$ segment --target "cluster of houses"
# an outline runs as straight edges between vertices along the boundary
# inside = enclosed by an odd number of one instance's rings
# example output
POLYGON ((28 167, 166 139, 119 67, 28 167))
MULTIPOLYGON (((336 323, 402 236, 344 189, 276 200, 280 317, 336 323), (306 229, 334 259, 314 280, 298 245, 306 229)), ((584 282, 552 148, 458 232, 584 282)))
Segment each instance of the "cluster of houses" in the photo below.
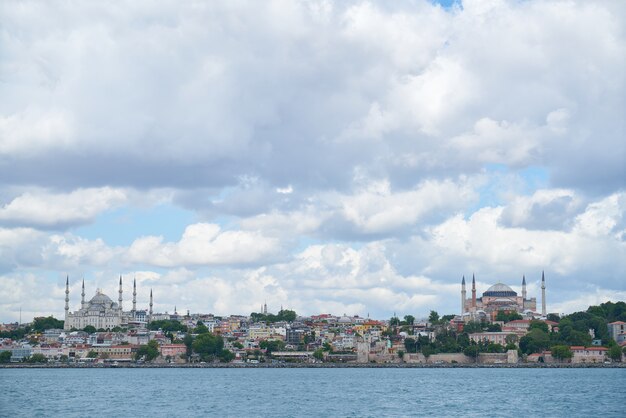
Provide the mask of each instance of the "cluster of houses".
MULTIPOLYGON (((236 362, 279 361, 321 361, 320 356, 315 354, 323 349, 324 361, 376 363, 405 362, 437 363, 446 362, 463 363, 474 361, 461 353, 435 354, 428 356, 405 353, 404 338, 421 336, 433 340, 440 331, 447 329, 463 330, 463 320, 458 317, 446 323, 435 326, 427 321, 417 321, 396 328, 395 332, 389 334, 390 321, 375 320, 356 316, 337 316, 326 314, 298 318, 289 322, 255 322, 251 317, 243 316, 216 317, 212 315, 171 315, 157 318, 180 322, 191 330, 202 324, 212 333, 221 335, 224 340, 224 347, 234 353, 236 362), (270 356, 263 341, 281 341, 274 348, 270 356)), ((21 341, 0 338, 0 351, 11 351, 11 362, 20 362, 38 353, 49 360, 83 362, 117 362, 134 361, 137 349, 153 340, 158 343, 160 355, 157 361, 166 362, 186 362, 195 359, 187 357, 187 347, 182 343, 186 333, 147 329, 145 325, 118 332, 110 331, 89 333, 81 331, 50 329, 40 334, 30 334, 21 341)), ((523 319, 502 323, 500 332, 479 332, 468 334, 471 341, 499 344, 505 346, 512 341, 516 342, 527 333, 531 320, 523 319)), ((571 347, 573 354, 572 363, 599 363, 607 360, 607 348, 601 346, 598 340, 590 347, 571 347)), ((479 361, 485 363, 518 363, 517 349, 506 353, 480 354, 479 361)), ((609 333, 621 345, 626 345, 626 335, 623 321, 609 324, 609 333)), ((553 362, 550 351, 528 356, 527 361, 553 362)), ((559 326, 556 322, 544 320, 550 330, 559 326)), ((7 331, 18 324, 3 324, 2 328, 7 331)))

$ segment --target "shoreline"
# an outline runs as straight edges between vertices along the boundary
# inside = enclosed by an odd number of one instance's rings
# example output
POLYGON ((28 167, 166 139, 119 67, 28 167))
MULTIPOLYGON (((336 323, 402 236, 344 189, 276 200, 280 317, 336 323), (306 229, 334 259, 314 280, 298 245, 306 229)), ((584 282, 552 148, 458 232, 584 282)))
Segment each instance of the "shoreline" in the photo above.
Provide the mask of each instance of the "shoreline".
POLYGON ((544 368, 542 369, 565 368, 626 368, 626 363, 596 364, 592 363, 584 364, 460 364, 431 364, 409 363, 385 363, 381 364, 359 363, 268 363, 250 364, 246 363, 230 364, 219 363, 193 364, 120 364, 116 365, 108 364, 21 364, 0 364, 0 369, 47 369, 51 368, 66 369, 141 369, 150 368, 169 369, 178 368, 182 369, 187 368, 195 369, 202 368, 214 369, 218 368, 225 369, 229 368, 236 369, 258 369, 281 368, 318 368, 322 369, 343 368, 380 368, 384 369, 395 368, 436 368, 440 369, 461 368, 508 368, 531 369, 544 368))

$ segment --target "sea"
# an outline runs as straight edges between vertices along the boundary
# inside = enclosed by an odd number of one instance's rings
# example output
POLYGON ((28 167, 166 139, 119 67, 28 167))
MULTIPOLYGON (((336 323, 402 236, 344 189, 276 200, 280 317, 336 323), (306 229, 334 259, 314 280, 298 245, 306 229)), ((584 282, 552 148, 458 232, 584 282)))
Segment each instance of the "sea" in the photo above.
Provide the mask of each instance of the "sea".
POLYGON ((569 369, 469 368, 257 368, 252 369, 218 368, 60 369, 43 368, 39 369, 0 369, 0 417, 340 417, 569 417, 626 417, 626 369, 608 368, 569 369))

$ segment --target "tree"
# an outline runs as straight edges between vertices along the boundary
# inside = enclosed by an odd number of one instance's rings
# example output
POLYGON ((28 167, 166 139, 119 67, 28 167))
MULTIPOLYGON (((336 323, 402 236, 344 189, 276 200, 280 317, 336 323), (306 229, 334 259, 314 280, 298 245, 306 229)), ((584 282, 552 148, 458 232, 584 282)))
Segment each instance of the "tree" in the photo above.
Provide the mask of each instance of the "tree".
POLYGON ((416 340, 412 338, 405 338, 404 343, 405 349, 407 353, 416 353, 417 351, 416 340))
POLYGON ((201 359, 205 360, 212 359, 221 354, 224 346, 224 342, 222 337, 210 333, 200 335, 193 341, 192 346, 193 351, 200 355, 201 359))
POLYGON ((522 352, 526 354, 538 353, 548 348, 550 341, 549 335, 541 329, 535 328, 530 331, 527 335, 523 336, 520 340, 519 346, 522 352))
POLYGON ((395 316, 391 318, 390 317, 389 324, 390 327, 397 326, 400 324, 400 321, 398 317, 395 316))
POLYGON ((507 346, 513 344, 511 345, 515 345, 518 341, 519 339, 517 335, 513 334, 510 334, 505 337, 505 341, 507 344, 507 346))
POLYGON ((565 345, 558 345, 551 347, 552 358, 553 357, 561 361, 572 358, 573 354, 569 346, 565 345))
POLYGON ((439 320, 439 315, 436 311, 432 310, 431 309, 429 316, 428 321, 434 324, 438 322, 439 320))
POLYGON ((511 312, 507 311, 500 310, 499 312, 498 310, 496 317, 496 321, 509 322, 514 320, 518 320, 522 319, 522 316, 518 313, 514 311, 511 312))
POLYGON ((313 357, 320 361, 323 360, 324 354, 323 350, 320 348, 316 350, 315 350, 313 354, 313 357))
POLYGON ((610 345, 608 352, 608 356, 614 361, 621 361, 622 351, 622 349, 616 344, 611 346, 610 345))
POLYGON ((83 328, 83 331, 89 333, 87 334, 91 334, 97 332, 96 328, 95 327, 91 325, 88 325, 83 328))
POLYGON ((32 330, 40 333, 48 329, 63 329, 64 325, 64 321, 58 320, 52 316, 46 317, 39 317, 34 319, 32 326, 32 330))
POLYGON ((411 315, 405 315, 404 318, 404 322, 408 325, 413 325, 415 321, 415 317, 411 315))
POLYGON ((478 345, 474 344, 467 346, 463 351, 463 353, 467 356, 473 358, 475 362, 479 354, 479 349, 478 345))
POLYGON ((547 324, 543 321, 536 320, 532 320, 529 325, 528 331, 529 330, 530 331, 536 329, 542 330, 543 332, 548 333, 549 329, 548 324, 547 324))
POLYGON ((9 363, 12 356, 12 352, 10 351, 3 351, 1 352, 0 353, 0 363, 9 363))
POLYGON ((221 361, 225 363, 228 363, 235 359, 235 354, 230 351, 231 350, 226 349, 222 349, 222 350, 219 356, 221 361))
POLYGON ((283 349, 285 345, 283 341, 277 340, 264 340, 259 343, 259 347, 266 350, 266 354, 271 355, 271 353, 275 351, 279 351, 283 349))
POLYGON ((92 358, 94 359, 98 357, 98 352, 94 350, 91 350, 87 353, 86 358, 92 358))
POLYGON ((198 322, 195 329, 194 330, 196 334, 204 334, 209 332, 209 329, 200 321, 198 321, 198 322))
POLYGON ((156 340, 151 340, 145 345, 141 345, 135 354, 135 360, 139 360, 143 358, 147 361, 151 361, 155 359, 160 355, 159 348, 158 344, 156 340))
POLYGON ((186 328, 188 327, 177 321, 165 320, 160 320, 156 321, 151 321, 147 326, 149 330, 158 330, 160 329, 165 332, 174 332, 178 331, 182 332, 186 332, 189 330, 186 328))
POLYGON ((28 363, 46 363, 48 360, 43 354, 39 353, 36 353, 27 359, 28 363))
POLYGON ((559 315, 557 314, 551 313, 547 315, 547 320, 552 321, 558 323, 559 323, 560 319, 561 319, 559 315))

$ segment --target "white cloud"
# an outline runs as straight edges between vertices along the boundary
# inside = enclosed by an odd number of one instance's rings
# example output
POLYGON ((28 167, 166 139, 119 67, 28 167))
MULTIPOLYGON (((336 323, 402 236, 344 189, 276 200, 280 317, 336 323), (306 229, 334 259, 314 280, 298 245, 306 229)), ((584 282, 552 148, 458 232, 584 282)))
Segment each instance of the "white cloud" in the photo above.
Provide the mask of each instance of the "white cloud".
POLYGON ((164 267, 178 266, 242 264, 259 262, 275 257, 280 249, 280 243, 276 238, 267 237, 256 231, 222 231, 218 225, 201 223, 190 225, 186 228, 180 241, 164 243, 162 237, 151 236, 141 237, 134 241, 128 250, 126 258, 128 263, 142 263, 164 267))
POLYGON ((127 202, 127 193, 123 190, 106 187, 98 188, 78 189, 68 193, 53 194, 47 191, 30 191, 22 194, 0 208, 0 222, 13 225, 23 225, 44 228, 50 228, 88 223, 93 221, 102 211, 120 206, 127 202))

